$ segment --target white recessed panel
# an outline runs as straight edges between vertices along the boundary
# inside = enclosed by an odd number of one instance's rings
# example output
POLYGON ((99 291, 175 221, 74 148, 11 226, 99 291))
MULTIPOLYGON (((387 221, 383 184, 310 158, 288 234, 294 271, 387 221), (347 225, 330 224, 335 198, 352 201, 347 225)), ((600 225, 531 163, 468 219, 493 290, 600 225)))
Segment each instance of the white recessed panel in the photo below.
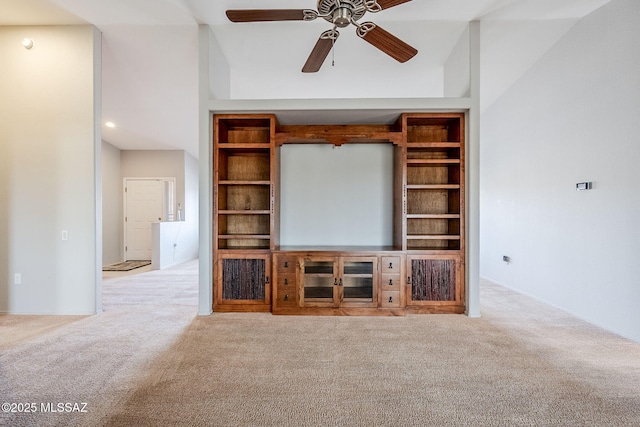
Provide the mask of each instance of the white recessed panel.
POLYGON ((393 204, 393 146, 389 144, 349 144, 338 147, 328 144, 301 144, 297 145, 284 145, 281 150, 281 245, 344 246, 392 245, 393 204))

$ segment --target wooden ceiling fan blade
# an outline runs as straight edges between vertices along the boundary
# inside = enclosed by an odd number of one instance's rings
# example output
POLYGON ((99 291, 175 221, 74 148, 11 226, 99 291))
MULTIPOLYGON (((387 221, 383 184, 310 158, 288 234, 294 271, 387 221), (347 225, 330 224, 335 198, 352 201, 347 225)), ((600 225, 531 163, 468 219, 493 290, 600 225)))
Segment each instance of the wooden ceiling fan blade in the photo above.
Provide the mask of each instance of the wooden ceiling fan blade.
POLYGON ((332 48, 335 41, 338 37, 340 33, 336 30, 328 30, 323 32, 319 38, 302 69, 302 73, 311 73, 319 71, 325 60, 332 48))
POLYGON ((414 57, 418 52, 416 49, 380 27, 370 22, 364 22, 357 30, 357 34, 366 41, 372 45, 398 61, 403 63, 414 57))
POLYGON ((403 4, 408 2, 412 0, 377 0, 377 2, 382 10, 383 10, 403 4))
POLYGON ((236 23, 249 22, 280 21, 284 21, 305 20, 305 9, 268 9, 266 10, 227 10, 226 14, 229 20, 236 23))

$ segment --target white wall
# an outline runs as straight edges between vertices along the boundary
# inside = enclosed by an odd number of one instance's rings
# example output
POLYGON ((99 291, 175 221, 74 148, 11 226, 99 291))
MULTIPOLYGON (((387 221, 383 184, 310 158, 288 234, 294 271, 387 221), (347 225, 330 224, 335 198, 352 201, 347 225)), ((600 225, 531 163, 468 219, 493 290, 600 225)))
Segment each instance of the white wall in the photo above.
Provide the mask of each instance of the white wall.
POLYGON ((462 34, 456 45, 447 59, 444 65, 444 70, 443 93, 445 97, 465 97, 470 96, 470 55, 469 57, 470 42, 469 27, 462 34))
POLYGON ((328 144, 294 144, 281 147, 281 188, 280 245, 335 246, 393 246, 393 241, 393 183, 393 144, 348 144, 338 147, 328 144))
POLYGON ((198 299, 198 315, 209 315, 212 311, 213 290, 212 285, 212 271, 213 267, 212 254, 212 233, 213 227, 212 214, 213 198, 212 177, 212 119, 209 111, 208 104, 210 97, 211 62, 218 60, 209 52, 213 37, 209 26, 200 24, 198 28, 198 140, 198 204, 199 208, 198 225, 199 249, 198 253, 199 261, 198 270, 199 274, 198 287, 199 294, 198 299))
POLYGON ((122 178, 174 177, 176 178, 176 196, 175 201, 176 205, 180 203, 183 210, 183 216, 188 209, 185 205, 185 201, 184 158, 185 152, 181 150, 123 150, 121 153, 121 166, 122 178))
POLYGON ((634 0, 615 0, 578 23, 482 116, 481 191, 481 275, 542 300, 640 342, 640 263, 637 258, 640 253, 640 192, 637 187, 640 182, 640 145, 637 140, 640 133, 640 31, 640 3, 634 0), (574 184, 582 181, 593 181, 594 189, 577 192, 574 184), (502 255, 511 256, 510 265, 502 262, 502 255))
POLYGON ((179 250, 178 254, 181 260, 188 260, 197 258, 199 250, 199 161, 195 158, 185 151, 184 162, 184 176, 185 184, 184 191, 185 205, 186 209, 184 218, 185 226, 181 231, 181 238, 178 246, 179 250))
POLYGON ((184 250, 185 234, 183 231, 186 227, 186 221, 173 221, 169 222, 158 222, 151 224, 152 258, 151 268, 154 270, 160 270, 188 261, 197 257, 197 255, 189 254, 184 250))
POLYGON ((220 45, 209 28, 205 28, 208 37, 210 50, 209 60, 207 73, 209 77, 209 97, 213 99, 230 99, 231 70, 230 66, 224 54, 220 45))
POLYGON ((522 20, 515 21, 498 19, 494 20, 482 20, 482 52, 481 63, 482 83, 481 113, 494 103, 510 86, 516 82, 552 47, 577 23, 579 19, 556 19, 522 20))
MULTIPOLYGON (((399 63, 355 35, 354 27, 342 29, 334 49, 328 56, 318 73, 300 73, 321 32, 330 29, 322 19, 301 28, 298 23, 282 23, 266 33, 261 30, 259 25, 252 26, 232 25, 216 26, 213 30, 216 38, 224 42, 224 56, 230 65, 230 99, 321 99, 344 98, 358 99, 365 98, 426 98, 443 96, 443 64, 467 27, 467 22, 435 21, 387 22, 381 15, 374 20, 383 28, 415 47, 420 52, 406 64, 399 63), (252 67, 241 66, 246 60, 247 52, 251 52, 252 67), (246 49, 249 43, 253 49, 246 49)), ((213 44, 211 50, 212 58, 221 57, 213 44)))
POLYGON ((96 205, 97 191, 96 169, 100 164, 100 142, 95 124, 99 122, 99 72, 100 64, 99 33, 89 26, 23 27, 0 27, 0 94, 0 223, 0 312, 32 314, 91 314, 96 312, 97 258, 99 254, 96 205), (23 37, 32 37, 36 46, 28 51, 20 45, 23 37), (14 284, 15 273, 22 274, 22 284, 14 284), (68 240, 61 241, 62 230, 68 230, 68 240))
POLYGON ((123 200, 122 193, 121 150, 108 143, 103 140, 102 145, 102 220, 102 233, 103 239, 102 243, 103 253, 102 264, 107 265, 122 261, 123 257, 122 249, 123 245, 123 225, 122 220, 123 216, 122 209, 123 200))

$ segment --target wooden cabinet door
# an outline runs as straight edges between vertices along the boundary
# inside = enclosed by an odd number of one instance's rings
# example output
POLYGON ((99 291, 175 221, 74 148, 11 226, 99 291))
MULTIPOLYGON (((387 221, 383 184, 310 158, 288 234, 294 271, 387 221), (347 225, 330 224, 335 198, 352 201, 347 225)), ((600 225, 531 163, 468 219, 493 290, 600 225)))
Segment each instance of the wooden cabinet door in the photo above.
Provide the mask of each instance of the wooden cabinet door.
POLYGON ((443 255, 409 255, 407 259, 407 273, 408 271, 406 294, 407 305, 417 306, 458 306, 463 304, 463 267, 459 256, 443 255))
POLYGON ((215 297, 214 311, 217 306, 237 306, 239 312, 244 305, 246 311, 264 311, 265 308, 270 309, 271 299, 271 291, 270 274, 271 270, 270 259, 270 254, 225 253, 218 255, 216 273, 216 286, 214 290, 215 297))

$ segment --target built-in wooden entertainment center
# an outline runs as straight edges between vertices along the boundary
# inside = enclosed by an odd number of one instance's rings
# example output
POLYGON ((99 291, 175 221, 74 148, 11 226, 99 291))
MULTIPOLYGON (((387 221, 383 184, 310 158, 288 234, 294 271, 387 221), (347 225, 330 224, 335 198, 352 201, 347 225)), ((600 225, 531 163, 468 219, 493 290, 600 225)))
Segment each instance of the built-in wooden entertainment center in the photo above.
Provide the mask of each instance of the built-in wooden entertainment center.
POLYGON ((464 113, 403 113, 393 125, 280 125, 273 114, 234 114, 214 115, 214 164, 213 311, 262 311, 277 314, 350 315, 402 315, 406 313, 463 313, 465 309, 465 259, 464 158, 465 136, 464 113), (377 247, 289 247, 280 245, 280 151, 283 144, 339 144, 376 143, 393 145, 393 200, 387 201, 393 205, 393 245, 377 247))

